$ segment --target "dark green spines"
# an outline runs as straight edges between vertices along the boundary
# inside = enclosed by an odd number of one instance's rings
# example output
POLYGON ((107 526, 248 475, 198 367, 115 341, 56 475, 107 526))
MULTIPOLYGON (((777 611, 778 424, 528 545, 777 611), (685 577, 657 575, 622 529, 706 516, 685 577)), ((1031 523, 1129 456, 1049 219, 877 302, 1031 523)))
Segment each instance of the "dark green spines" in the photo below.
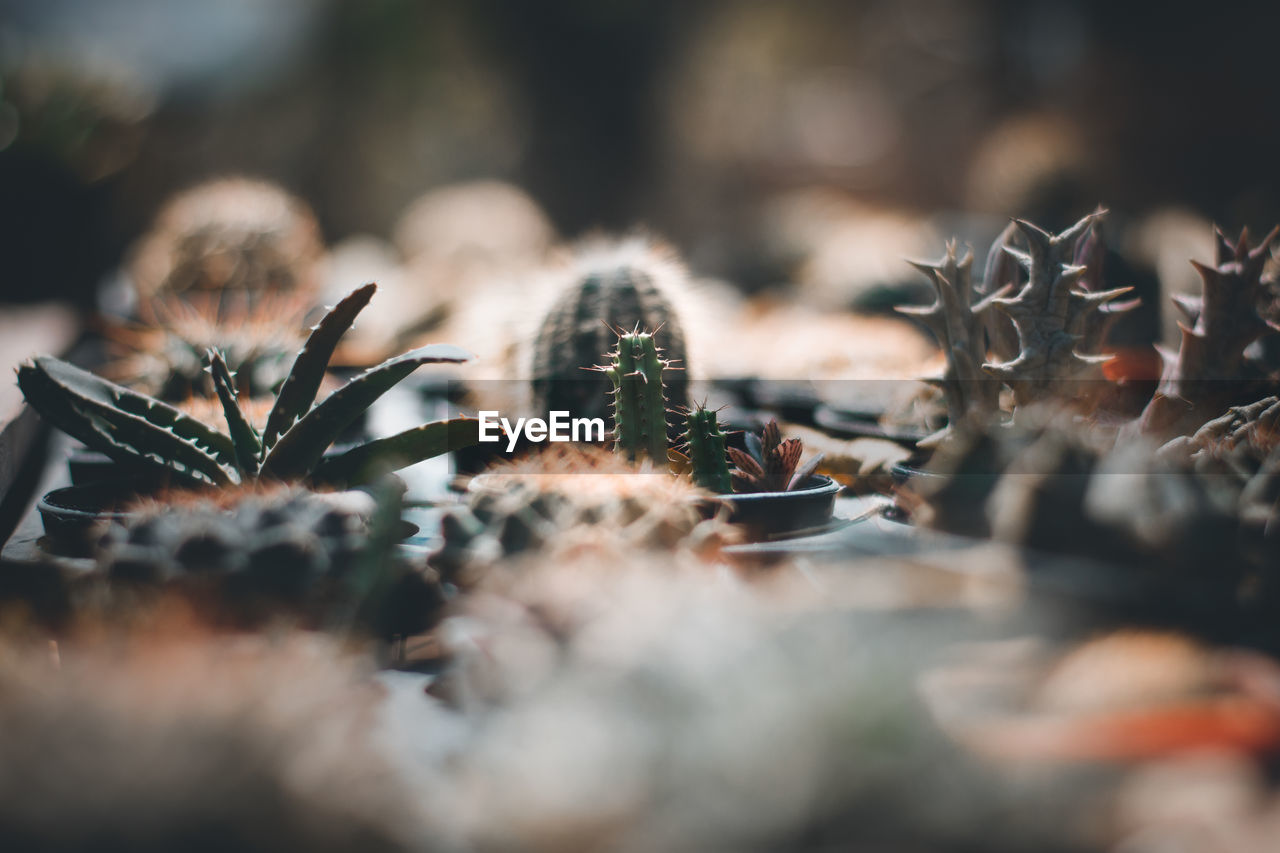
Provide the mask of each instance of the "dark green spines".
MULTIPOLYGON (((684 333, 667 298, 658 287, 652 274, 640 264, 619 259, 614 263, 606 263, 584 275, 558 298, 540 325, 534 344, 532 385, 534 409, 539 412, 566 411, 573 417, 605 417, 606 388, 603 378, 584 371, 597 363, 601 353, 610 350, 616 328, 650 328, 661 350, 675 363, 685 366, 686 352, 684 333)), ((687 381, 683 372, 668 377, 667 393, 672 405, 687 405, 687 381)))
POLYGON ((726 494, 732 491, 731 480, 726 451, 726 439, 719 426, 716 411, 698 407, 689 411, 686 421, 686 443, 693 481, 698 486, 718 494, 726 494))
POLYGON ((611 354, 612 362, 601 369, 613 384, 613 411, 615 451, 626 454, 633 462, 646 457, 663 466, 668 463, 666 408, 663 383, 663 371, 668 363, 660 356, 653 334, 637 332, 619 334, 616 349, 611 354))

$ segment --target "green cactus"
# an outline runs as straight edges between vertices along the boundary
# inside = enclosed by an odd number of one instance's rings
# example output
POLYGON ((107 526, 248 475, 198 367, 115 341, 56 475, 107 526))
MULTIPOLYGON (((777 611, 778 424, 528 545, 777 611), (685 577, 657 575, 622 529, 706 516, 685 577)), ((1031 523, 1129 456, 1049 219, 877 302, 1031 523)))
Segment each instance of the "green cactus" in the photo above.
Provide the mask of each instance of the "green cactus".
POLYGON ((411 633, 429 626, 444 604, 444 594, 434 575, 420 571, 397 550, 403 486, 384 479, 368 492, 315 493, 296 486, 235 489, 212 495, 186 495, 162 502, 149 500, 105 532, 97 554, 97 566, 113 588, 159 588, 190 595, 209 615, 247 626, 290 613, 318 626, 369 631, 384 637, 411 633))
MULTIPOLYGON (((604 417, 606 386, 602 378, 583 373, 612 345, 613 329, 638 327, 652 330, 658 346, 672 362, 688 368, 685 335, 669 296, 688 288, 685 271, 667 252, 643 240, 627 240, 586 247, 579 254, 573 278, 542 319, 533 344, 531 386, 535 411, 568 411, 573 417, 604 417)), ((688 405, 686 373, 682 372, 668 377, 666 396, 673 406, 688 405)), ((669 438, 679 434, 680 424, 673 418, 668 427, 669 438)))
POLYGON ((629 333, 617 330, 618 339, 616 349, 608 355, 612 363, 595 368, 610 378, 613 387, 614 450, 632 461, 648 458, 661 468, 669 464, 666 413, 663 373, 670 363, 663 358, 653 335, 637 329, 629 333))
POLYGON ((719 426, 716 411, 698 405, 687 413, 685 438, 687 451, 691 466, 691 474, 694 484, 718 494, 728 494, 733 490, 727 457, 725 436, 719 426))
POLYGON ((228 423, 228 433, 216 431, 161 401, 103 379, 52 356, 38 356, 18 369, 18 382, 27 401, 48 421, 91 448, 135 469, 164 476, 177 486, 225 486, 259 480, 308 481, 333 485, 366 484, 385 472, 479 441, 478 421, 462 418, 430 423, 325 458, 325 453, 342 431, 389 389, 424 364, 466 362, 470 354, 452 345, 431 345, 400 355, 362 373, 315 405, 315 399, 337 342, 375 293, 376 286, 370 282, 342 299, 313 329, 279 391, 261 435, 254 428, 238 406, 232 376, 222 355, 212 350, 207 355, 208 368, 228 423))

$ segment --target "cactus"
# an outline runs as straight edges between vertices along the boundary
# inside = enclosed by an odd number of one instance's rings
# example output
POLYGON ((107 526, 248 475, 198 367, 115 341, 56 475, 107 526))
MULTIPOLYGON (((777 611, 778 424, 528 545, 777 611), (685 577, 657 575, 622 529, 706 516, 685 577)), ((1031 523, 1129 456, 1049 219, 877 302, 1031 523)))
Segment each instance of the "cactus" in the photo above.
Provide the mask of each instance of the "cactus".
POLYGON ((717 517, 704 518, 697 501, 707 494, 685 479, 637 470, 620 456, 591 446, 553 445, 547 449, 483 474, 465 506, 447 512, 441 522, 442 546, 429 560, 445 579, 460 586, 470 586, 482 572, 501 560, 534 555, 552 557, 592 550, 608 555, 619 551, 632 554, 638 551, 713 548, 738 537, 729 524, 717 517))
POLYGON ((1201 276, 1203 293, 1201 299, 1175 298, 1174 303, 1185 316, 1180 347, 1176 355, 1164 352, 1165 370, 1159 388, 1139 420, 1142 432, 1168 436, 1192 432, 1229 406, 1248 403, 1269 391, 1265 368, 1254 362, 1248 350, 1254 343, 1277 330, 1261 315, 1260 304, 1264 294, 1263 272, 1270 248, 1280 231, 1277 226, 1257 246, 1251 246, 1246 228, 1234 244, 1220 230, 1216 231, 1216 259, 1213 267, 1191 261, 1201 276))
MULTIPOLYGON (((1016 220, 992 249, 1017 262, 1028 277, 1013 296, 991 296, 991 305, 1011 320, 1018 339, 1015 353, 1006 328, 994 320, 991 330, 993 349, 1000 361, 986 363, 984 370, 1011 386, 1018 407, 1060 395, 1062 383, 1088 378, 1110 357, 1086 351, 1085 344, 1101 342, 1095 325, 1108 319, 1100 310, 1132 289, 1124 288, 1096 291, 1087 290, 1081 283, 1088 269, 1077 264, 1080 241, 1106 213, 1101 210, 1087 216, 1057 236, 1022 220, 1016 220), (1014 247, 1014 233, 1026 241, 1027 251, 1014 247)), ((985 283, 988 291, 1013 283, 1011 265, 989 258, 988 272, 996 278, 985 283)))
POLYGON ((292 327, 300 324, 307 311, 308 302, 291 295, 268 295, 260 297, 252 308, 240 301, 196 298, 167 298, 140 307, 144 323, 108 326, 107 335, 121 352, 120 357, 107 366, 107 375, 129 386, 169 402, 181 402, 193 396, 213 398, 216 392, 205 368, 205 355, 210 348, 220 348, 235 376, 238 391, 251 397, 270 395, 286 377, 292 356, 303 341, 292 327))
POLYGON ((617 342, 613 351, 608 354, 611 363, 593 368, 608 377, 612 385, 612 407, 614 450, 633 462, 647 458, 660 467, 668 466, 667 413, 664 374, 671 362, 664 358, 654 336, 638 329, 631 332, 616 330, 617 342))
POLYGON ((369 482, 387 471, 479 441, 478 422, 464 418, 430 423, 326 458, 325 452, 347 426, 384 393, 423 364, 465 362, 470 355, 451 345, 427 346, 393 358, 361 374, 313 406, 328 364, 339 339, 377 290, 372 282, 346 296, 314 327, 276 397, 261 433, 251 424, 238 403, 231 373, 220 353, 211 350, 207 357, 211 379, 218 393, 228 427, 226 434, 203 424, 166 403, 108 381, 51 356, 38 356, 18 369, 18 381, 26 399, 46 420, 92 448, 141 471, 164 476, 178 486, 226 485, 263 480, 304 480, 341 486, 369 482))
POLYGON ((410 566, 396 550, 398 536, 378 535, 388 518, 400 522, 402 487, 386 482, 377 491, 377 498, 360 491, 324 494, 289 486, 231 489, 212 495, 173 494, 145 500, 104 534, 97 556, 98 567, 114 586, 157 587, 190 594, 209 616, 252 624, 287 610, 315 624, 338 628, 361 627, 387 637, 423 631, 445 603, 438 581, 410 566))
POLYGON ((688 412, 686 420, 685 445, 690 462, 691 476, 695 485, 717 494, 726 494, 732 492, 732 483, 727 458, 726 439, 719 426, 716 411, 698 406, 688 412))
POLYGON ((799 465, 803 450, 802 441, 797 438, 782 440, 777 422, 771 419, 759 437, 751 433, 746 434, 746 452, 731 447, 726 450, 735 467, 731 477, 736 492, 778 492, 795 490, 804 484, 813 474, 822 458, 820 453, 803 465, 799 465))
POLYGON ((141 305, 167 295, 233 294, 250 307, 264 294, 293 292, 309 298, 320 284, 317 269, 324 250, 316 220, 306 203, 272 183, 242 178, 228 178, 203 183, 176 196, 159 212, 153 225, 135 249, 129 271, 141 305))
POLYGON ((954 240, 947 243, 945 256, 935 264, 911 263, 929 278, 936 292, 936 301, 930 306, 899 306, 896 311, 920 319, 932 332, 946 356, 947 366, 942 379, 928 381, 942 390, 947 405, 948 425, 920 442, 926 447, 937 446, 961 423, 973 417, 988 419, 999 415, 999 382, 986 375, 982 369, 987 360, 986 342, 987 334, 982 317, 992 299, 1003 295, 1003 289, 976 305, 972 302, 974 294, 970 278, 972 255, 967 250, 961 258, 957 254, 957 245, 954 240))
MULTIPOLYGON (((613 343, 613 328, 640 328, 652 330, 658 346, 673 362, 687 368, 687 355, 683 330, 667 294, 683 285, 684 271, 675 263, 642 241, 634 240, 583 252, 578 261, 577 278, 557 299, 541 323, 533 346, 532 387, 534 408, 539 411, 568 411, 573 417, 605 417, 605 380, 584 374, 613 343)), ((667 398, 674 407, 688 405, 686 375, 682 373, 668 377, 667 398)), ((679 424, 673 419, 667 432, 672 436, 678 434, 679 424)))

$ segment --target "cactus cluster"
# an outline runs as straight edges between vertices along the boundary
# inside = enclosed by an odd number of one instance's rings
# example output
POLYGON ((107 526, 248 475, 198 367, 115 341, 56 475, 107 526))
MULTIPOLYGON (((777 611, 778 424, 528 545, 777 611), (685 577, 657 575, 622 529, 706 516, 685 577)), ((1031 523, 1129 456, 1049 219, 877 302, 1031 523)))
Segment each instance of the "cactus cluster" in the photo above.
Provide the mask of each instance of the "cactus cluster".
POLYGON ((429 561, 446 580, 465 587, 498 561, 532 555, 548 557, 587 550, 608 554, 649 550, 700 549, 732 540, 735 534, 719 517, 706 518, 698 502, 708 494, 683 479, 636 469, 617 455, 590 447, 554 447, 498 468, 479 477, 465 506, 447 511, 441 525, 442 544, 429 561))
POLYGON ((331 309, 312 331, 280 389, 261 432, 249 420, 238 403, 234 379, 221 353, 208 352, 207 365, 225 417, 228 432, 213 429, 166 403, 108 381, 51 356, 39 356, 18 368, 18 382, 28 403, 47 420, 91 448, 139 471, 161 476, 180 486, 225 486, 259 480, 308 481, 338 485, 362 484, 396 468, 479 441, 476 420, 458 419, 430 423, 332 455, 325 453, 342 432, 384 393, 424 364, 467 361, 468 353, 450 345, 427 346, 389 360, 357 376, 315 405, 315 400, 338 340, 373 296, 377 286, 371 283, 356 289, 331 309))
POLYGON ((110 584, 188 593, 205 617, 242 623, 266 620, 286 612, 322 627, 359 625, 384 637, 408 635, 426 629, 444 604, 443 591, 431 575, 418 571, 396 551, 401 510, 399 490, 392 482, 380 486, 377 499, 369 492, 318 493, 287 486, 225 490, 212 495, 177 496, 145 500, 104 533, 97 556, 98 566, 110 584))
POLYGON ((1001 385, 1011 388, 1015 409, 1052 399, 1082 398, 1081 382, 1100 378, 1099 365, 1111 357, 1100 352, 1110 325, 1124 312, 1136 307, 1137 301, 1119 301, 1131 288, 1105 289, 1101 275, 1103 210, 1097 210, 1058 235, 1049 233, 1026 221, 1014 219, 989 250, 983 282, 971 282, 972 254, 960 253, 954 241, 948 244, 943 258, 934 264, 912 264, 929 278, 937 295, 933 305, 899 307, 900 312, 919 318, 937 338, 947 360, 942 378, 928 381, 942 389, 948 412, 948 425, 921 442, 926 449, 940 445, 959 425, 972 421, 977 427, 1000 418, 1001 385))
POLYGON ((1166 366, 1159 388, 1139 420, 1142 432, 1166 437, 1190 433, 1231 405, 1247 404, 1274 389, 1274 378, 1252 349, 1263 337, 1275 339, 1278 328, 1262 316, 1265 290, 1263 275, 1270 248, 1280 231, 1278 226, 1256 245, 1251 245, 1247 228, 1233 244, 1220 229, 1216 231, 1216 257, 1213 267, 1192 261, 1202 280, 1202 295, 1199 299, 1174 297, 1174 303, 1184 315, 1181 342, 1177 353, 1162 352, 1166 366))
MULTIPOLYGON (((651 329, 657 347, 673 364, 688 367, 684 332, 668 295, 684 283, 684 271, 673 261, 645 242, 632 240, 582 252, 575 270, 575 278, 555 301, 541 323, 534 340, 532 372, 533 405, 536 412, 567 411, 574 417, 604 417, 606 413, 606 379, 587 374, 603 353, 613 348, 616 329, 651 329)), ((673 407, 688 405, 687 380, 684 371, 667 376, 666 397, 673 407)), ((668 431, 673 437, 680 425, 672 418, 668 431)))

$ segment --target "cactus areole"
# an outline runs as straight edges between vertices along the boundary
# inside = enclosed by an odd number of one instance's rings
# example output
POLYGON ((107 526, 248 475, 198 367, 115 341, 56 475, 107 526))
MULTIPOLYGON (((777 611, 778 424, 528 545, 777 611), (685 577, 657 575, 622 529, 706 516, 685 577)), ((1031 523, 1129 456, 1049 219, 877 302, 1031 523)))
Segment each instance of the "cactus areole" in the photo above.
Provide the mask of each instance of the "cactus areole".
POLYGON ((339 455, 324 455, 343 430, 388 390, 423 364, 465 362, 471 355, 452 345, 431 345, 397 356, 360 374, 316 404, 320 384, 339 340, 374 294, 377 285, 369 283, 353 291, 330 310, 312 330, 278 394, 261 433, 240 410, 232 375, 221 353, 211 349, 205 359, 227 421, 227 433, 215 430, 161 401, 113 383, 51 356, 38 356, 18 368, 18 382, 27 401, 46 420, 91 448, 141 472, 162 475, 174 484, 189 486, 225 486, 257 480, 305 481, 338 486, 367 483, 387 472, 479 441, 476 420, 461 418, 430 423, 360 445, 339 455))

